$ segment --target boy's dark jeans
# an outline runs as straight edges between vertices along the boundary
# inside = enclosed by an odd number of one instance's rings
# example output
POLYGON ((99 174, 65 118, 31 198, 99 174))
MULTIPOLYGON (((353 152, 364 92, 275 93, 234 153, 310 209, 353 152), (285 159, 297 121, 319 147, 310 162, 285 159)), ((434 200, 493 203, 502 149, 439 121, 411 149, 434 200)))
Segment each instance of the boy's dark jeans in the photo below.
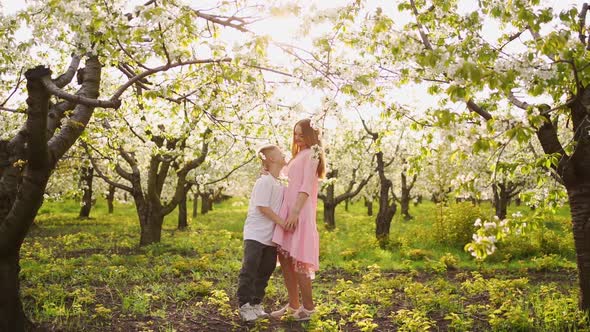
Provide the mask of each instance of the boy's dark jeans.
POLYGON ((254 240, 244 240, 244 254, 241 271, 240 270, 237 294, 240 306, 249 303, 252 305, 260 304, 265 294, 265 289, 272 274, 276 266, 277 254, 276 246, 268 246, 254 240))

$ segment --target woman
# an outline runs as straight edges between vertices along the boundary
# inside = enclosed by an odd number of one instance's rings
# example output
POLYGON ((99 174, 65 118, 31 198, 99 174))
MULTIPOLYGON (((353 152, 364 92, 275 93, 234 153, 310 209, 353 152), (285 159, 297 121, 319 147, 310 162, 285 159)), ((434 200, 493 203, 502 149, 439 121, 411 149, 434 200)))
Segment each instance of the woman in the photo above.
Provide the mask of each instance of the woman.
POLYGON ((285 316, 291 316, 297 320, 309 320, 314 310, 311 281, 319 267, 319 237, 316 225, 316 218, 318 187, 319 178, 325 176, 325 163, 318 131, 312 128, 310 119, 303 119, 294 126, 292 148, 292 159, 287 166, 287 172, 289 183, 285 191, 283 201, 279 215, 285 222, 284 227, 276 226, 273 236, 273 242, 277 244, 278 256, 289 298, 289 303, 281 309, 271 313, 272 317, 279 318, 285 316), (301 291, 302 305, 298 299, 301 291))

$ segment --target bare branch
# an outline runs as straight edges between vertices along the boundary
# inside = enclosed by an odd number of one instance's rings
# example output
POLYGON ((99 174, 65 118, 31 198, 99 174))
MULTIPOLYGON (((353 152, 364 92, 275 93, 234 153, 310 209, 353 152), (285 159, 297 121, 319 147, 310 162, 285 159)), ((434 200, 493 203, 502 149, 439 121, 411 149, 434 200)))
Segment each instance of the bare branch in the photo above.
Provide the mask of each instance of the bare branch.
POLYGON ((169 69, 181 66, 194 64, 215 63, 231 62, 231 58, 224 58, 220 59, 201 59, 185 61, 181 61, 165 65, 151 69, 145 71, 137 75, 121 86, 114 94, 111 98, 111 100, 118 100, 125 90, 138 81, 148 76, 158 72, 165 71, 169 69))
POLYGON ((204 185, 209 185, 220 182, 228 178, 232 174, 240 168, 250 163, 250 162, 256 158, 256 156, 252 156, 252 157, 241 164, 233 168, 231 171, 221 178, 205 183, 204 185))
POLYGON ((433 50, 433 48, 425 31, 424 32, 424 28, 420 22, 419 18, 419 14, 416 7, 415 2, 414 0, 410 0, 410 3, 412 7, 412 10, 415 16, 419 32, 423 43, 426 49, 431 50, 433 50))
MULTIPOLYGON (((589 6, 588 3, 584 3, 578 17, 579 19, 579 38, 582 44, 586 44, 586 37, 588 37, 584 34, 586 18, 589 6)), ((590 43, 588 45, 587 47, 590 47, 590 43)))
POLYGON ((533 105, 527 103, 527 102, 519 100, 511 91, 508 96, 509 101, 514 105, 524 110, 528 110, 529 108, 533 106, 533 105))
POLYGON ((478 105, 472 100, 474 99, 469 99, 467 102, 467 106, 469 110, 473 112, 478 114, 483 117, 486 121, 492 119, 492 115, 488 113, 488 112, 484 110, 478 105))
POLYGON ((54 80, 53 81, 55 85, 59 88, 62 88, 71 82, 71 81, 75 75, 80 63, 80 56, 76 55, 72 55, 72 58, 69 66, 65 73, 64 73, 54 80))
POLYGON ((224 26, 236 29, 243 32, 251 32, 245 26, 250 23, 245 21, 245 19, 238 17, 233 16, 229 17, 225 17, 216 15, 212 15, 204 13, 202 11, 191 9, 194 14, 198 17, 202 18, 210 22, 224 26), (237 21, 239 23, 233 23, 237 21))
POLYGON ((83 142, 81 143, 87 154, 89 158, 93 168, 97 171, 97 176, 103 180, 108 184, 113 186, 119 189, 126 191, 130 193, 134 191, 132 188, 123 184, 117 182, 113 180, 104 174, 97 163, 96 164, 95 158, 93 158, 90 152, 86 143, 83 142))
POLYGON ((0 107, 0 111, 12 113, 26 114, 26 112, 25 110, 17 109, 12 109, 1 106, 0 107))
POLYGON ((282 75, 294 78, 299 78, 289 73, 270 68, 258 66, 259 65, 245 65, 248 67, 254 68, 265 71, 271 72, 282 75))
POLYGON ((18 89, 20 85, 20 84, 24 79, 22 76, 23 69, 22 68, 19 72, 19 75, 17 79, 17 83, 13 90, 5 100, 1 103, 0 102, 0 107, 2 107, 6 105, 6 104, 10 99, 16 92, 18 89))
POLYGON ((510 36, 507 41, 498 48, 499 51, 502 51, 505 46, 519 37, 528 29, 529 29, 527 25, 526 30, 520 31, 510 36))
POLYGON ((43 84, 48 91, 54 95, 63 99, 77 104, 80 104, 91 107, 113 108, 117 109, 121 105, 121 101, 117 99, 103 100, 88 98, 82 95, 73 95, 62 90, 53 82, 49 76, 47 76, 42 79, 43 84))

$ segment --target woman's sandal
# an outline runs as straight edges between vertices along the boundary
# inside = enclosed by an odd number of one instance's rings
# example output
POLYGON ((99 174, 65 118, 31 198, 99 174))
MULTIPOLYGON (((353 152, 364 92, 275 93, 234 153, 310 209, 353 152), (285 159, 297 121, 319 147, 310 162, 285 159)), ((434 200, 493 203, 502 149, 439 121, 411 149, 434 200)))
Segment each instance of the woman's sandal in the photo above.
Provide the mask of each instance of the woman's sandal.
POLYGON ((288 303, 287 305, 286 305, 282 308, 276 311, 271 312, 270 315, 272 317, 278 319, 282 318, 284 316, 293 316, 294 318, 294 314, 298 312, 301 309, 297 309, 291 308, 288 303))
POLYGON ((312 316, 315 312, 315 310, 307 310, 302 306, 294 313, 293 314, 293 318, 297 321, 305 321, 310 320, 312 316))

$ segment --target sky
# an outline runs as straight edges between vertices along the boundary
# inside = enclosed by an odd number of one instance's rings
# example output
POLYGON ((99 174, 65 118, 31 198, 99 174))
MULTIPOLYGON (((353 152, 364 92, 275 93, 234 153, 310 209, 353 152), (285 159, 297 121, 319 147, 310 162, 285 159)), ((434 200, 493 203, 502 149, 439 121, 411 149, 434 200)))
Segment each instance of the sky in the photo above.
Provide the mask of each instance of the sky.
MULTIPOLYGON (((299 17, 292 16, 282 16, 278 17, 272 17, 259 22, 249 27, 254 31, 260 34, 268 35, 274 40, 309 49, 312 43, 312 36, 322 33, 321 27, 312 32, 309 37, 301 37, 297 33, 302 23, 299 17)), ((394 91, 396 101, 420 112, 430 107, 436 106, 439 98, 427 94, 425 85, 411 85, 394 91)), ((322 92, 312 89, 296 89, 289 87, 277 91, 278 95, 282 96, 287 104, 301 103, 302 108, 311 112, 321 108, 321 101, 324 96, 322 92)), ((365 0, 364 2, 368 8, 382 7, 383 11, 394 19, 396 26, 400 27, 412 19, 411 15, 401 15, 396 12, 396 1, 386 0, 365 0)), ((541 0, 542 4, 550 5, 558 12, 573 6, 581 7, 585 0, 541 0)), ((9 14, 23 8, 27 5, 27 1, 19 0, 0 0, 2 13, 9 14)), ((322 9, 334 8, 345 4, 350 1, 336 0, 308 0, 303 3, 322 9)), ((268 48, 270 62, 280 64, 285 63, 285 55, 276 49, 268 48)), ((474 10, 477 6, 477 0, 461 0, 459 5, 460 11, 468 12, 474 10)), ((236 31, 227 31, 226 38, 238 40, 244 36, 236 31)), ((491 41, 498 36, 498 29, 491 28, 485 32, 491 41)), ((377 114, 377 110, 366 110, 367 116, 371 117, 377 114)), ((131 7, 134 3, 142 4, 145 0, 134 0, 129 2, 131 7)), ((352 118, 357 117, 356 112, 348 112, 346 116, 352 118)), ((216 3, 211 0, 200 1, 204 7, 207 2, 216 3)), ((514 43, 514 47, 519 48, 518 44, 514 43)), ((463 104, 455 107, 464 108, 463 104)), ((28 34, 27 30, 21 33, 28 34)))

